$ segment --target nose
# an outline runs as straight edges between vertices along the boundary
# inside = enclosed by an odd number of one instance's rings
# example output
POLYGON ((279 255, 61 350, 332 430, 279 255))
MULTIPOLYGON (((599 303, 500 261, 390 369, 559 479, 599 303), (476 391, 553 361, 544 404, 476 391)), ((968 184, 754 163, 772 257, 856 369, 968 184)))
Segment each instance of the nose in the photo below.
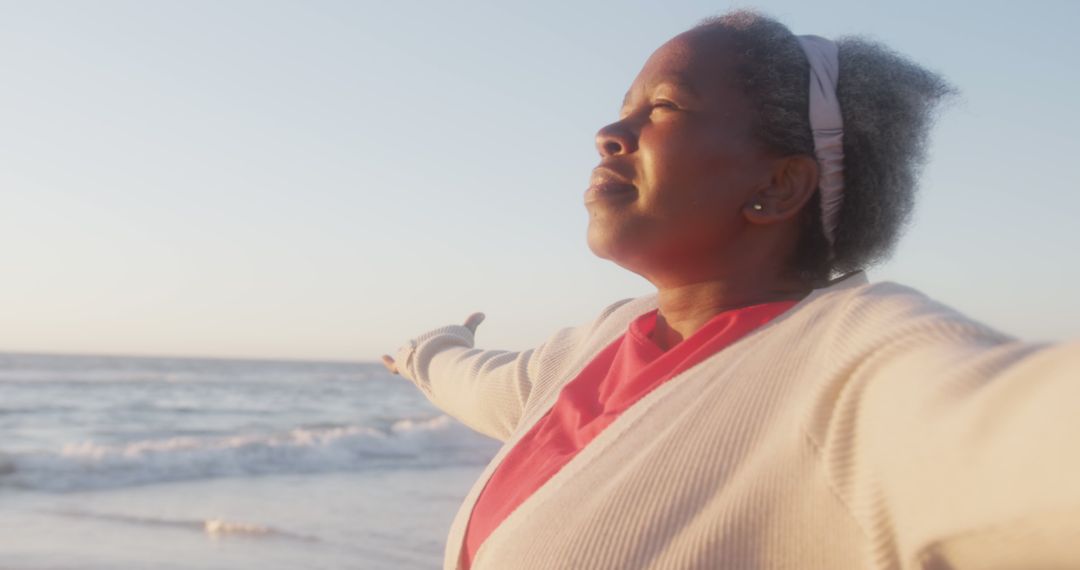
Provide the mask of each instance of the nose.
POLYGON ((601 128, 597 133, 595 139, 596 146, 601 156, 605 157, 633 153, 637 148, 636 135, 629 127, 625 121, 617 121, 601 128))

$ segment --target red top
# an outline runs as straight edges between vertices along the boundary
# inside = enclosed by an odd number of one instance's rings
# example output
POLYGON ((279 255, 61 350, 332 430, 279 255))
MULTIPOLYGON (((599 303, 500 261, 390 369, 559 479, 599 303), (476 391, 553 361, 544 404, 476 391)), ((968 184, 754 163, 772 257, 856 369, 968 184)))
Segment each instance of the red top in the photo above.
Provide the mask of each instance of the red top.
POLYGON ((618 416, 653 389, 736 341, 793 306, 798 301, 779 301, 730 310, 718 314, 692 335, 665 352, 650 337, 656 323, 657 309, 645 314, 630 323, 627 332, 603 350, 561 391, 555 404, 506 455, 487 483, 474 506, 466 528, 461 560, 464 569, 468 570, 482 543, 504 519, 545 483, 618 416))

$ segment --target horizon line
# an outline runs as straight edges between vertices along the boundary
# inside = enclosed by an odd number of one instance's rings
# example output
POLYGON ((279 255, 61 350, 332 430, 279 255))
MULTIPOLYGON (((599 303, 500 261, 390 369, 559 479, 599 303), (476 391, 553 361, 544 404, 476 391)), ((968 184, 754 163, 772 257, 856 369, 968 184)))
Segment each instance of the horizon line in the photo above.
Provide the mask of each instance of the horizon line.
POLYGON ((67 352, 43 350, 9 350, 0 348, 0 356, 32 356, 55 357, 72 357, 79 358, 94 357, 128 359, 165 360, 163 359, 190 360, 230 361, 293 363, 334 364, 381 364, 380 360, 350 360, 327 358, 282 357, 223 356, 213 356, 189 354, 128 354, 107 352, 103 353, 83 352, 67 352))

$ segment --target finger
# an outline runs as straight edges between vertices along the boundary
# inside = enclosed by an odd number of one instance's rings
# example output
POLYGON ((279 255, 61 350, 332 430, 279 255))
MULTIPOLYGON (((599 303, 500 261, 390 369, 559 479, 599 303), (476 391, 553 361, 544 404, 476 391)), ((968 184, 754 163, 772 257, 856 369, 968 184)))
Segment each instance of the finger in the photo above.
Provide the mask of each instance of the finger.
POLYGON ((384 365, 391 373, 395 374, 399 374, 399 372, 395 362, 393 358, 388 355, 382 355, 381 359, 384 365))
POLYGON ((482 312, 478 312, 470 315, 465 321, 464 326, 470 329, 474 334, 479 324, 483 322, 486 317, 482 312))

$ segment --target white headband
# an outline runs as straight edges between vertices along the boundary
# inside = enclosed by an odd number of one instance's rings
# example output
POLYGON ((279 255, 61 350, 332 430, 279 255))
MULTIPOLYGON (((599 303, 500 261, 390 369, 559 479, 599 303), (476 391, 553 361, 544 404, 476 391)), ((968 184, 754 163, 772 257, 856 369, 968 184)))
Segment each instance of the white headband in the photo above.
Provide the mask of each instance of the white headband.
POLYGON ((821 170, 819 181, 823 228, 831 249, 834 242, 837 219, 843 200, 843 125, 840 107, 836 94, 836 88, 839 71, 837 45, 828 39, 812 35, 802 35, 797 38, 810 64, 809 118, 814 140, 815 152, 821 170))

